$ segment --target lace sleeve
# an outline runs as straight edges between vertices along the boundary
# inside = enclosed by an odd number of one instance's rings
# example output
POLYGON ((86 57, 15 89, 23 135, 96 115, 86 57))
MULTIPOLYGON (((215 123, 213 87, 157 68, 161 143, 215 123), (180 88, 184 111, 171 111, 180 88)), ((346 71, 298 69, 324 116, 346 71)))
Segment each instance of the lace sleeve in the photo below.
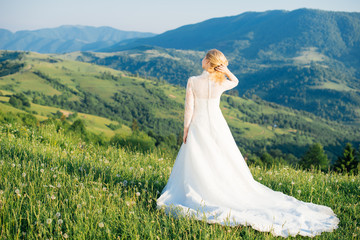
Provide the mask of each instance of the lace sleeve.
POLYGON ((223 91, 229 90, 237 86, 239 82, 240 81, 236 78, 233 80, 227 80, 229 79, 224 80, 223 84, 222 82, 222 87, 223 91))
POLYGON ((184 128, 188 128, 191 122, 194 109, 194 95, 192 87, 192 80, 191 76, 188 80, 186 88, 185 104, 184 123, 184 128))

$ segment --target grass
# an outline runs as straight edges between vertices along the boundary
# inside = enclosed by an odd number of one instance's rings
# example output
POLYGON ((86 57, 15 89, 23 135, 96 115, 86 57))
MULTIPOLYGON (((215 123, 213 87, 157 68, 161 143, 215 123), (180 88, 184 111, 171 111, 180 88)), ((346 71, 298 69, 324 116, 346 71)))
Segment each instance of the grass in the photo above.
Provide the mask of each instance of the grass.
MULTIPOLYGON (((234 227, 225 227, 218 224, 209 224, 189 218, 176 219, 156 209, 156 200, 166 183, 175 160, 175 155, 162 153, 156 150, 148 153, 133 152, 123 148, 101 147, 85 143, 75 136, 67 135, 61 130, 57 132, 52 124, 33 129, 18 125, 3 124, 0 129, 0 239, 150 239, 276 239, 271 234, 258 232, 249 227, 240 226, 234 227)), ((357 239, 360 235, 359 221, 360 217, 360 176, 341 175, 330 172, 326 174, 318 171, 304 171, 283 166, 274 166, 269 169, 250 166, 250 170, 256 180, 275 190, 280 191, 304 201, 330 206, 340 219, 339 228, 331 233, 323 233, 313 239, 357 239)), ((293 239, 305 239, 299 236, 293 239)))
MULTIPOLYGON (((131 131, 130 127, 122 124, 121 128, 113 130, 106 126, 110 124, 118 125, 118 122, 110 120, 106 118, 88 114, 82 113, 78 113, 78 118, 84 120, 86 126, 89 131, 98 134, 104 133, 105 137, 110 138, 117 133, 121 133, 123 135, 130 135, 131 131)), ((38 120, 42 121, 48 119, 48 117, 54 114, 58 111, 73 113, 72 111, 62 110, 64 109, 53 107, 47 106, 31 103, 30 111, 36 111, 38 114, 33 114, 38 120)), ((7 104, 9 97, 0 97, 0 107, 1 111, 6 112, 20 112, 25 113, 25 111, 15 108, 8 104, 7 104)))

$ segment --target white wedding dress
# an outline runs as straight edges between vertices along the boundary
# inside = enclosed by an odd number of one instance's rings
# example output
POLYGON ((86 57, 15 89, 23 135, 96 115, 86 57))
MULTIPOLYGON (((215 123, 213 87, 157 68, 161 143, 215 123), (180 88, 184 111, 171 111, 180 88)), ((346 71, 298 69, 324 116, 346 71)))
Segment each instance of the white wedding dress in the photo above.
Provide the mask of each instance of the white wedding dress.
POLYGON ((197 219, 229 226, 248 225, 259 231, 271 232, 273 235, 286 237, 292 235, 314 236, 326 231, 332 231, 338 227, 339 220, 330 207, 300 201, 279 191, 275 191, 255 181, 242 155, 237 146, 220 108, 220 97, 223 92, 233 88, 238 84, 238 80, 232 81, 226 79, 221 85, 211 80, 208 72, 204 71, 201 75, 190 77, 187 82, 185 104, 184 126, 189 128, 186 144, 182 143, 166 186, 157 200, 157 209, 164 208, 167 215, 170 211, 173 216, 193 216, 197 219))

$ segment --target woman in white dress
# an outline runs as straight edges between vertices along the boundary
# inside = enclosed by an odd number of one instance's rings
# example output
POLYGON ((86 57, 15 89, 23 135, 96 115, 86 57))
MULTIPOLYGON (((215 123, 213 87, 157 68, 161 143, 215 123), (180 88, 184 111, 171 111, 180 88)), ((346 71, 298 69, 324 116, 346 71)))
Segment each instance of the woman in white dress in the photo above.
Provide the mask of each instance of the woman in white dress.
POLYGON ((228 226, 244 225, 251 226, 258 231, 269 232, 276 236, 286 237, 292 235, 314 236, 326 231, 332 231, 338 227, 339 220, 330 207, 300 201, 292 197, 271 189, 254 180, 252 175, 241 153, 238 148, 220 108, 220 98, 222 93, 238 85, 238 80, 227 67, 228 61, 222 52, 214 49, 208 51, 202 62, 203 74, 189 78, 186 87, 183 142, 177 156, 171 173, 166 185, 157 201, 157 209, 163 208, 167 214, 171 213, 175 218, 179 215, 186 216, 195 216, 196 219, 228 226))

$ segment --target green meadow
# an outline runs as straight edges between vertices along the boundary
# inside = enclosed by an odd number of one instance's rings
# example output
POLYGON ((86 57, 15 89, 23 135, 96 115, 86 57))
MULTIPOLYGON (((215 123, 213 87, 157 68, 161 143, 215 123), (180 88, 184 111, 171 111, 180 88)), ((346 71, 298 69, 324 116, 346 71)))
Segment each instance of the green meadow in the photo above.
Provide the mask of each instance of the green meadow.
MULTIPOLYGON (((165 186, 175 160, 176 154, 165 154, 157 149, 143 153, 131 150, 127 148, 111 146, 99 146, 90 142, 85 142, 77 135, 68 133, 52 124, 42 124, 37 127, 30 127, 24 124, 12 123, 4 123, 0 127, 0 239, 276 239, 269 233, 262 233, 245 226, 227 227, 216 224, 210 224, 187 217, 177 219, 161 210, 156 209, 156 200, 165 186)), ((359 223, 360 219, 360 177, 346 174, 326 173, 313 170, 307 171, 282 165, 274 165, 270 168, 250 165, 251 172, 256 180, 275 190, 283 192, 304 201, 330 206, 340 219, 340 227, 331 233, 325 232, 313 239, 358 239, 360 235, 359 223)), ((306 239, 299 236, 293 239, 306 239)))

